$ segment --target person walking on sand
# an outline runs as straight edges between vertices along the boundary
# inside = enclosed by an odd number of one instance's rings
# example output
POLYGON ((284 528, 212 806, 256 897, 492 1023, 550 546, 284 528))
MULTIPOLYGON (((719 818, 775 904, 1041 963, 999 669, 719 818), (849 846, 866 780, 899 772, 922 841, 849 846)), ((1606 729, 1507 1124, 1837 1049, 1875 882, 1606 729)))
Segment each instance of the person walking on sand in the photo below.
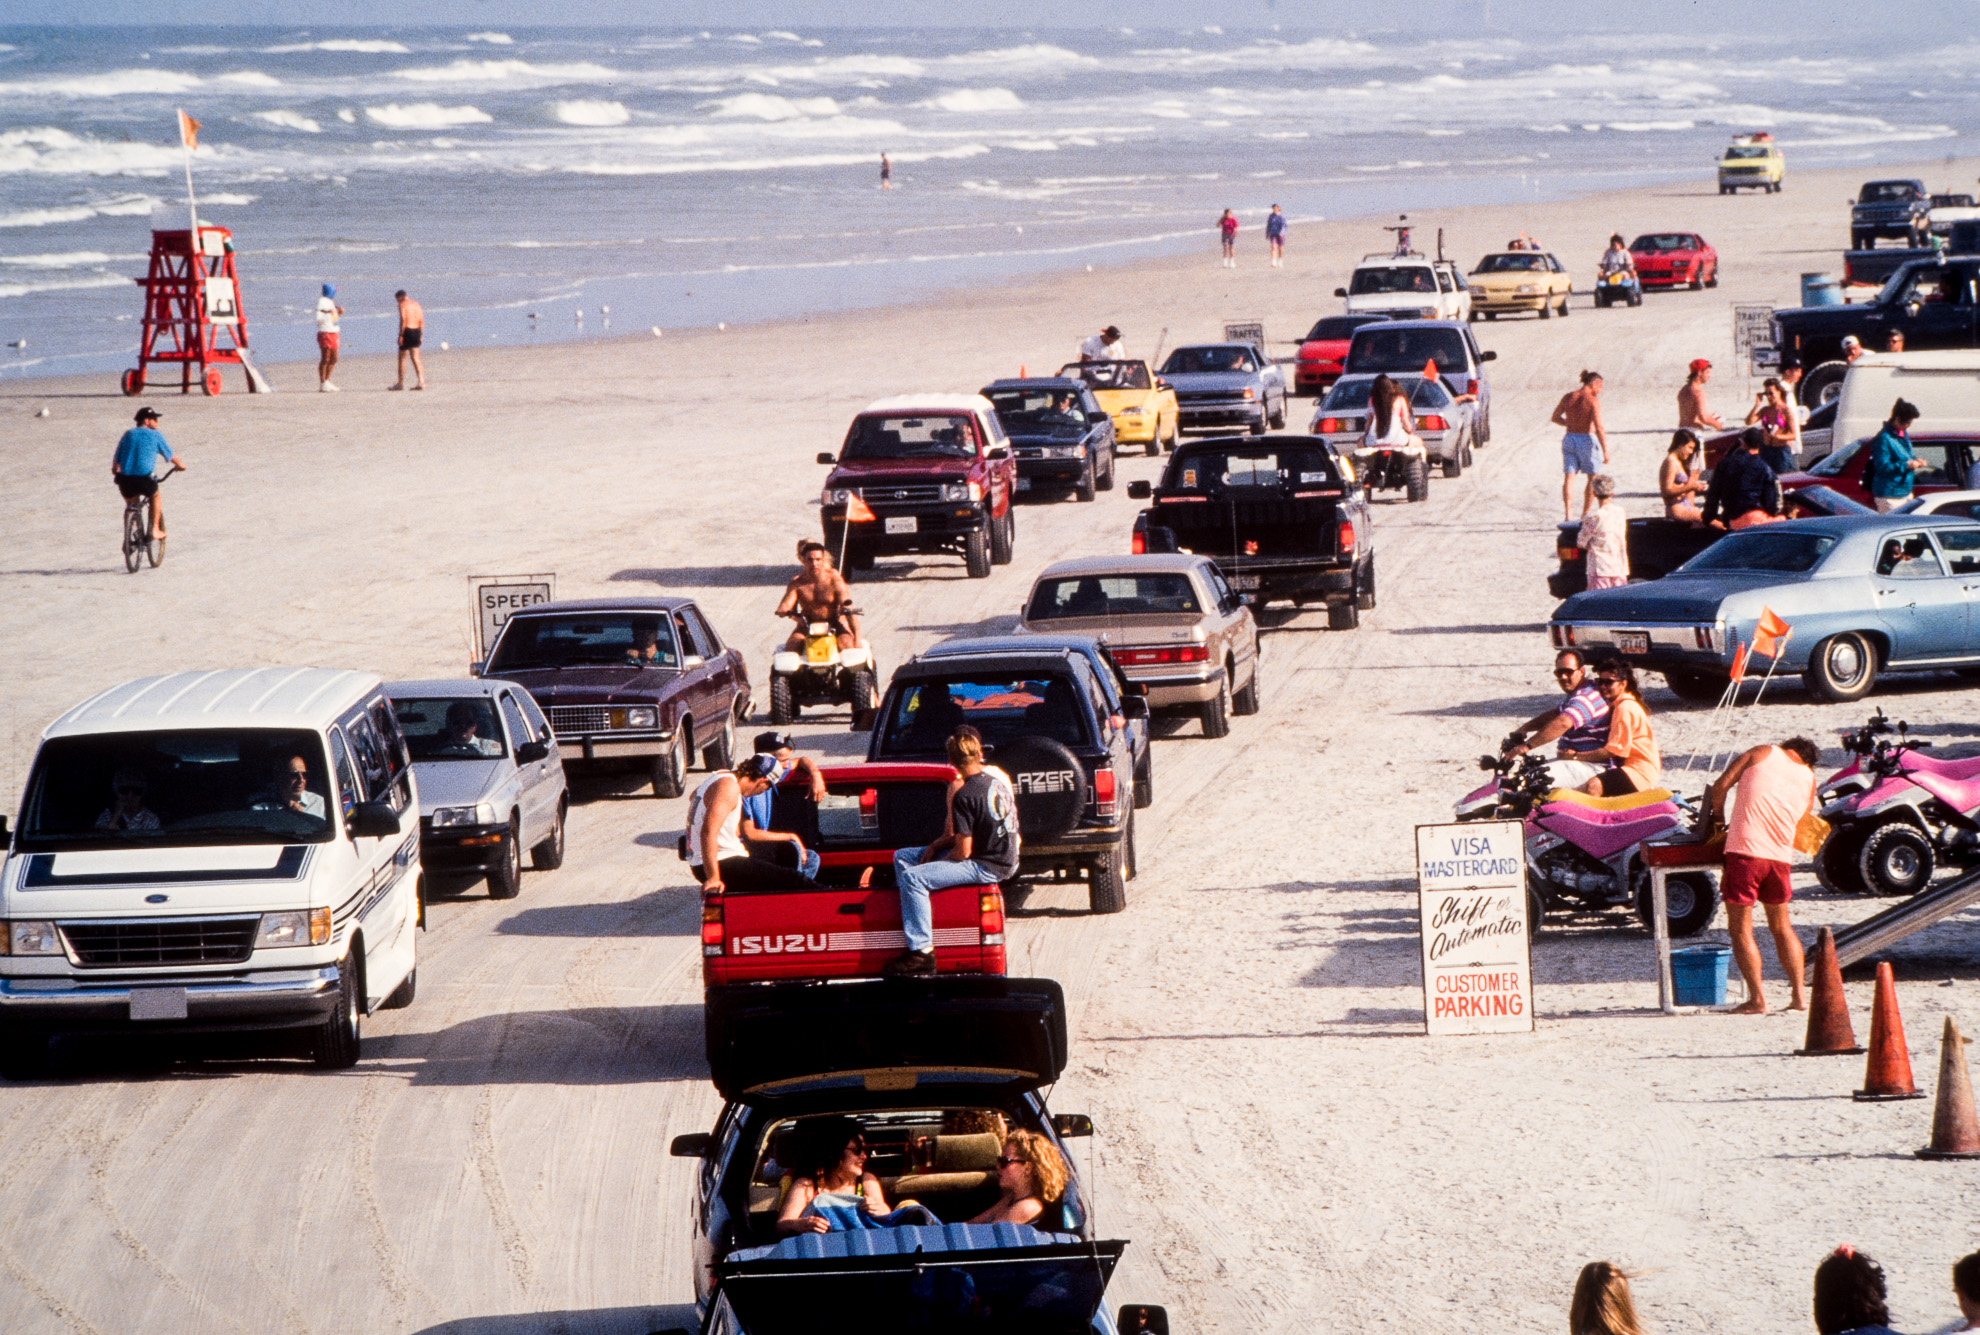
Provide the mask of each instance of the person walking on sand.
POLYGON ((1727 910, 1730 942, 1749 997, 1734 1014, 1767 1014, 1761 962, 1753 931, 1753 906, 1762 904, 1779 961, 1791 984, 1791 1010, 1806 1009, 1803 950, 1790 921, 1790 867, 1798 824, 1813 809, 1819 749, 1809 739, 1795 736, 1777 745, 1760 745, 1744 752, 1709 786, 1706 797, 1712 821, 1725 823, 1726 835, 1722 898, 1727 910), (1727 794, 1737 788, 1729 820, 1725 815, 1727 794))
POLYGON ((883 151, 880 156, 880 189, 884 191, 891 191, 891 163, 887 154, 883 151))
POLYGON ((1629 562, 1627 548, 1627 513, 1614 498, 1616 487, 1615 479, 1605 473, 1592 477, 1589 485, 1596 502, 1594 508, 1584 513, 1579 527, 1577 545, 1584 553, 1587 589, 1591 591, 1625 586, 1629 581, 1629 562))
POLYGON ((1562 444, 1564 482, 1562 489, 1565 521, 1573 522, 1572 492, 1576 475, 1585 475, 1588 479, 1584 500, 1584 513, 1594 505, 1593 479, 1599 470, 1594 451, 1599 443, 1602 466, 1610 463, 1610 452, 1601 415, 1599 400, 1604 381, 1598 372, 1583 369, 1580 376, 1580 387, 1560 399, 1550 421, 1564 428, 1562 444))
POLYGON ((319 352, 319 392, 337 392, 338 388, 330 378, 339 358, 340 322, 344 309, 335 299, 337 290, 333 284, 323 283, 315 311, 319 352))
POLYGON ((1570 1306, 1570 1335, 1642 1335, 1642 1328, 1635 1312, 1629 1284, 1629 1273, 1604 1260, 1585 1264, 1578 1276, 1570 1306))
POLYGON ((1236 268, 1235 245, 1236 234, 1239 230, 1239 223, 1230 209, 1226 208, 1223 212, 1218 224, 1221 240, 1223 267, 1236 268))
POLYGON ((398 380, 389 388, 404 391, 406 364, 409 355, 416 375, 415 390, 422 390, 426 387, 420 352, 423 339, 423 308, 402 289, 394 293, 399 313, 398 380))
POLYGON ((1265 234, 1268 241, 1270 256, 1271 267, 1282 267, 1285 235, 1287 227, 1287 221, 1280 205, 1275 203, 1271 207, 1265 226, 1265 234))
POLYGON ((1724 429, 1724 422, 1719 416, 1710 412, 1706 404, 1704 386, 1711 379, 1712 363, 1700 357, 1689 364, 1687 380, 1678 393, 1679 428, 1701 432, 1708 429, 1716 431, 1724 429))

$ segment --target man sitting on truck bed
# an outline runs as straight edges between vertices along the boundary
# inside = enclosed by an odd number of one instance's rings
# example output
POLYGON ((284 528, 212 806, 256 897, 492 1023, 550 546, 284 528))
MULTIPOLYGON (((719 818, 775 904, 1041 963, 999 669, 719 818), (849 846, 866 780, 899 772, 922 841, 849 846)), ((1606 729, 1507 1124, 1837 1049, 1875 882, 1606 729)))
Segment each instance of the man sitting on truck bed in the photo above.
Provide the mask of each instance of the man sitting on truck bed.
POLYGON ((928 846, 902 848, 896 854, 894 866, 900 896, 907 951, 884 967, 887 976, 924 976, 936 973, 929 892, 955 886, 999 884, 1017 872, 1020 840, 1014 790, 1008 775, 984 763, 981 736, 975 728, 965 724, 954 729, 946 744, 948 759, 961 776, 950 785, 948 822, 944 835, 928 846))
POLYGON ((810 758, 798 755, 788 733, 772 731, 756 735, 753 752, 776 761, 776 767, 763 791, 743 798, 742 838, 750 847, 751 856, 781 866, 793 865, 806 876, 816 878, 821 862, 819 851, 806 848, 799 834, 772 829, 775 787, 795 769, 803 771, 807 777, 809 797, 814 804, 826 795, 827 789, 820 769, 810 758), (784 850, 789 849, 795 856, 795 863, 784 850))

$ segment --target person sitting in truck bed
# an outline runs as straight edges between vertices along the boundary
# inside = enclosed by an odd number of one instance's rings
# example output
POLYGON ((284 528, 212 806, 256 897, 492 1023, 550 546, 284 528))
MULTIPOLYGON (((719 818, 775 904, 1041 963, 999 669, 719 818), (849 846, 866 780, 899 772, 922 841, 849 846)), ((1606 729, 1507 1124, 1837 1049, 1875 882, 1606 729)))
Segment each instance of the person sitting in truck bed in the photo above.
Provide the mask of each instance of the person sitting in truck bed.
POLYGON ((995 1204, 966 1222, 973 1224, 1006 1223, 1036 1225, 1048 1208, 1061 1202, 1071 1176, 1057 1148, 1043 1135, 1018 1129, 1009 1133, 997 1162, 997 1181, 1002 1193, 995 1204))
POLYGON ((807 776, 808 794, 814 804, 825 797, 827 790, 820 768, 809 758, 798 755, 787 733, 772 731, 757 735, 754 744, 755 754, 771 758, 778 766, 769 777, 769 786, 762 791, 742 798, 741 834, 753 857, 781 866, 795 865, 804 876, 816 878, 822 857, 816 849, 808 849, 799 834, 773 829, 774 796, 777 785, 795 769, 807 776))
POLYGON ((775 1227, 781 1236, 915 1225, 939 1225, 941 1221, 917 1202, 905 1201, 889 1211, 879 1178, 867 1170, 868 1151, 862 1126, 851 1117, 829 1117, 806 1126, 800 1144, 801 1172, 793 1178, 775 1227))

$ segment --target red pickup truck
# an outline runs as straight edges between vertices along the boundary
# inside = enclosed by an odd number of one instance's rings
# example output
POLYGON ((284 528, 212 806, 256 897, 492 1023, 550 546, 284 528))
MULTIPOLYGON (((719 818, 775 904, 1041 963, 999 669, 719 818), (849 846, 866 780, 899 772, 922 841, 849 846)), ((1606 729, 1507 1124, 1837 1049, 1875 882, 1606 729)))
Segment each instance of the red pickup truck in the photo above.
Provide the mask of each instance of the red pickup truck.
MULTIPOLYGON (((957 772, 946 764, 911 763, 825 766, 826 798, 814 803, 807 781, 793 773, 773 793, 771 829, 796 834, 822 857, 817 879, 827 888, 815 891, 737 892, 704 895, 702 934, 704 985, 873 976, 906 948, 892 862, 897 849, 933 843, 945 828, 947 788, 957 772), (869 886, 861 888, 859 878, 868 867, 875 869, 869 886)), ((938 973, 1006 973, 1005 906, 998 884, 941 889, 931 896, 938 973)))

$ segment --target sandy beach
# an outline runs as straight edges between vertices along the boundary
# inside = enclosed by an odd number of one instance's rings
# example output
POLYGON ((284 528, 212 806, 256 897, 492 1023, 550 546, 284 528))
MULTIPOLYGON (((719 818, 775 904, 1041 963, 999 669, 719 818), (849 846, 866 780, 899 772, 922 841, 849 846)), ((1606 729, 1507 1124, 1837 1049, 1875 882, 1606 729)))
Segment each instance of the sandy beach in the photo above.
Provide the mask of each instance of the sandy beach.
MULTIPOLYGON (((1575 1272, 1591 1258, 1642 1268, 1637 1304, 1656 1331, 1805 1331, 1814 1265, 1845 1240, 1884 1262, 1898 1328, 1935 1331, 1954 1316, 1948 1268, 1975 1244, 1971 1165, 1920 1162, 1931 1103, 1853 1104, 1860 1058, 1795 1059, 1804 1019, 1658 1015, 1651 941, 1635 928, 1575 926, 1535 944, 1536 1033, 1439 1041, 1422 1037, 1412 826, 1442 820, 1477 780, 1473 759, 1552 698, 1544 627, 1561 482, 1552 407, 1584 368, 1600 370, 1624 505, 1648 514, 1686 361, 1714 360, 1713 407, 1740 416, 1753 390, 1732 357, 1733 303, 1793 304, 1802 271, 1837 271, 1856 174, 1793 171, 1783 194, 1718 197, 1710 180, 1549 204, 1414 214, 1417 246, 1472 262, 1523 229, 1560 255, 1584 290, 1610 231, 1700 230, 1720 251, 1721 286, 1598 311, 1580 294, 1567 324, 1515 318, 1474 327, 1493 362, 1494 436, 1473 469, 1412 508, 1389 492, 1375 505, 1381 603, 1356 632, 1327 632, 1324 614, 1266 613, 1262 711, 1215 742, 1182 725, 1161 741, 1126 914, 1087 917, 1083 894, 1038 890, 1013 913, 1011 971, 1061 979, 1072 1003, 1073 1062, 1051 1102, 1099 1127, 1082 1152, 1103 1236, 1133 1240, 1108 1300, 1167 1303, 1180 1331, 1563 1329, 1575 1272)), ((125 678, 184 668, 309 663, 408 677, 464 674, 471 655, 469 575, 554 570, 559 594, 691 593, 749 660, 760 700, 793 542, 817 532, 818 466, 866 401, 917 388, 967 392, 1000 375, 1054 370, 1087 332, 1117 322, 1132 356, 1259 318, 1275 343, 1304 333, 1362 253, 1385 249, 1381 217, 1296 227, 1277 271, 1257 230, 1241 234, 1238 269, 1219 268, 1208 217, 1199 255, 1039 278, 824 319, 519 350, 428 351, 429 391, 388 394, 389 360, 353 358, 325 396, 304 363, 268 367, 277 395, 146 396, 193 467, 167 484, 168 561, 135 577, 122 571, 108 456, 135 406, 105 377, 7 383, 0 400, 12 494, 0 581, 11 624, 0 693, 0 811, 14 808, 41 728, 67 706, 125 678)), ((638 1332, 688 1323, 691 1164, 665 1157, 671 1135, 708 1128, 719 1105, 702 1063, 696 891, 672 850, 686 804, 591 787, 573 814, 564 869, 528 875, 513 905, 472 893, 431 906, 416 1005, 370 1018, 363 1064, 332 1076, 277 1062, 151 1067, 111 1058, 61 1081, 0 1089, 0 1327, 10 1331, 241 1330, 380 1332, 638 1332)), ((1024 506, 1012 565, 970 582, 958 560, 886 561, 857 587, 883 672, 951 634, 1007 627, 1035 572, 1055 558, 1124 550, 1137 505, 1119 488, 1096 503, 1024 506)), ((1980 917, 1969 911, 1891 952, 1919 1080, 1935 1074, 1943 1015, 1980 1031, 1980 917)), ((1818 704, 1790 681, 1720 736, 1660 686, 1647 692, 1673 787, 1697 793, 1709 753, 1806 732, 1828 747, 1868 709, 1818 704)), ((1899 679, 1871 701, 1958 754, 1980 742, 1970 688, 1942 675, 1899 679)), ((1825 896, 1801 875, 1795 912, 1803 932, 1868 916, 1880 901, 1825 896)), ((821 711, 797 731, 814 754, 863 755, 866 737, 821 711)), ((1971 180, 1980 162, 1877 172, 1971 180)), ((1868 1032, 1869 986, 1849 987, 1859 1038, 1868 1032)), ((1124 455, 1122 479, 1155 477, 1158 461, 1124 455)))

